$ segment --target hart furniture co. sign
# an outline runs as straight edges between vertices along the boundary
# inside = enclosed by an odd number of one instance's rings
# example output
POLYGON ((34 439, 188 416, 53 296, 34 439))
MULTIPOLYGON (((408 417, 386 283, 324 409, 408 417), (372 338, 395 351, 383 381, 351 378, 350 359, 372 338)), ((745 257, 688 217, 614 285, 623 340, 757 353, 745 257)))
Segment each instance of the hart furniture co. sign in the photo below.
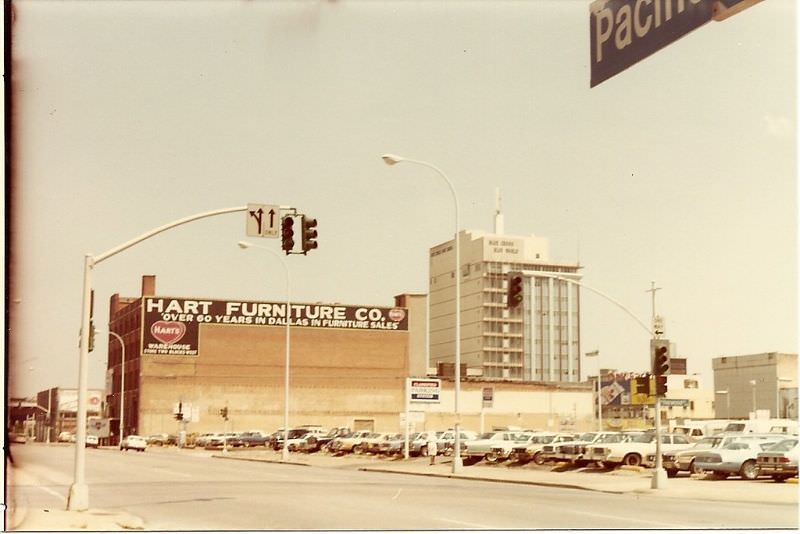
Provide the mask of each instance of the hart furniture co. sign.
POLYGON ((142 309, 142 354, 198 356, 198 332, 201 324, 220 324, 258 326, 286 326, 288 320, 291 327, 385 331, 406 331, 408 327, 407 309, 398 307, 390 308, 359 306, 312 304, 290 304, 288 314, 286 303, 241 301, 223 301, 158 297, 144 297, 142 309))

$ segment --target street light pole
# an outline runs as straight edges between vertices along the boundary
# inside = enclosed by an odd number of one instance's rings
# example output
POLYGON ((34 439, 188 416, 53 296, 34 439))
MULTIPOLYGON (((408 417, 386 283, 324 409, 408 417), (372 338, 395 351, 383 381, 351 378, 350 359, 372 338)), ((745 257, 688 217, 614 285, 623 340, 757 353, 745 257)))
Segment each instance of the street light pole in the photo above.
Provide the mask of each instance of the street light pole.
POLYGON ((124 435, 124 418, 125 406, 124 402, 125 386, 125 345, 121 336, 115 332, 109 330, 109 334, 115 337, 119 341, 121 348, 121 375, 120 398, 120 421, 119 430, 120 434, 119 436, 120 446, 124 435))
POLYGON ((459 473, 462 469, 460 434, 460 414, 459 401, 461 376, 460 372, 461 356, 461 334, 460 330, 461 314, 460 282, 461 276, 459 232, 459 205, 457 195, 452 183, 442 170, 434 165, 424 161, 410 159, 391 154, 383 154, 382 159, 389 166, 402 162, 413 163, 427 167, 435 171, 447 184, 453 197, 455 212, 455 229, 454 242, 455 264, 455 333, 454 410, 456 420, 454 426, 454 447, 452 467, 452 473, 459 473))
POLYGON ((756 380, 754 379, 749 381, 749 382, 752 387, 752 406, 753 418, 755 418, 756 414, 756 380))
POLYGON ((246 211, 248 206, 227 208, 205 212, 180 219, 149 231, 103 253, 96 256, 87 253, 84 258, 79 359, 76 423, 74 474, 73 482, 70 486, 67 501, 67 511, 86 511, 89 507, 88 486, 85 479, 85 452, 87 413, 88 383, 88 344, 90 332, 90 311, 92 276, 93 268, 101 262, 147 239, 172 228, 197 220, 223 214, 246 211))
POLYGON ((252 248, 256 248, 267 251, 279 259, 285 273, 286 291, 286 315, 285 342, 285 365, 284 388, 284 438, 282 452, 282 461, 288 461, 289 457, 288 453, 289 427, 289 393, 290 359, 290 331, 291 315, 290 292, 290 273, 287 263, 281 255, 271 249, 253 244, 245 241, 239 241, 238 246, 243 249, 252 248))
POLYGON ((602 423, 602 415, 601 392, 601 371, 599 359, 599 350, 595 350, 584 355, 587 357, 593 357, 598 358, 597 369, 597 411, 598 431, 602 432, 603 428, 602 423))

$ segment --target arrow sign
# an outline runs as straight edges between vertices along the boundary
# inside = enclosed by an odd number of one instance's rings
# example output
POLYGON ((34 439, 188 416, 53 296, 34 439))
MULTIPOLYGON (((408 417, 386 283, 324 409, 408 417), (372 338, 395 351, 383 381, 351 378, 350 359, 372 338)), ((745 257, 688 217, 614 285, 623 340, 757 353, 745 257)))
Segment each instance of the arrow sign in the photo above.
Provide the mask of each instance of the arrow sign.
POLYGON ((278 238, 278 224, 280 220, 280 207, 275 205, 248 204, 246 214, 246 235, 249 237, 259 237, 278 238), (265 213, 268 217, 264 217, 265 213))

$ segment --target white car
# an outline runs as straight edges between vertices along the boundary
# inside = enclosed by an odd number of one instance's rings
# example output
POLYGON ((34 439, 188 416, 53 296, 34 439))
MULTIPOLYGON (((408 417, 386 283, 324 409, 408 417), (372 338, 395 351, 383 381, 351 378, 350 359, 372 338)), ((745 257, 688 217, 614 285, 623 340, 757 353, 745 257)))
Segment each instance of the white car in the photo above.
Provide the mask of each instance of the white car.
POLYGON ((464 442, 461 448, 460 454, 465 460, 469 460, 473 463, 485 458, 488 461, 493 463, 499 460, 498 454, 495 450, 508 451, 505 457, 507 458, 511 451, 515 442, 520 439, 520 433, 508 431, 501 431, 499 432, 488 432, 481 435, 476 439, 471 439, 464 442))
POLYGON ((145 437, 140 436, 136 435, 128 435, 123 438, 120 444, 120 450, 126 450, 132 449, 144 452, 147 446, 147 442, 145 437))
POLYGON ((525 443, 515 443, 509 458, 511 462, 525 463, 532 461, 538 465, 544 464, 543 449, 548 444, 556 445, 563 442, 575 440, 576 435, 572 433, 565 433, 543 432, 541 433, 533 433, 525 443))
POLYGON ((87 434, 85 440, 85 447, 98 448, 99 444, 99 440, 98 436, 90 434, 87 434))
MULTIPOLYGON (((592 447, 592 458, 596 461, 601 461, 605 465, 618 465, 641 466, 649 454, 655 454, 656 444, 655 433, 645 433, 625 442, 600 445, 592 447)), ((684 434, 661 434, 661 452, 684 449, 692 444, 684 434)), ((588 452, 586 457, 590 458, 588 452)))
POLYGON ((780 441, 765 451, 758 453, 756 462, 759 470, 759 475, 769 475, 777 482, 782 482, 787 479, 798 476, 798 456, 800 452, 800 441, 796 438, 791 438, 780 441))
POLYGON ((731 475, 739 475, 742 479, 753 480, 758 477, 759 472, 757 462, 757 455, 781 439, 777 435, 774 441, 764 441, 758 442, 751 440, 738 440, 728 444, 716 450, 698 453, 694 461, 695 467, 703 472, 709 472, 713 478, 724 479, 731 475))

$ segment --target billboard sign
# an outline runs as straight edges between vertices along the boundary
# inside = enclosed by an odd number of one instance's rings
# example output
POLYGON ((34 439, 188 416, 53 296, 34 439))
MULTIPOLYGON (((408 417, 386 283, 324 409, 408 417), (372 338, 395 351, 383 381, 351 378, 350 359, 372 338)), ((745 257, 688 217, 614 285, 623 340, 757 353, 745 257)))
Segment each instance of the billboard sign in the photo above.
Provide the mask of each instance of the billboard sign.
MULTIPOLYGON (((223 301, 160 297, 144 297, 142 309, 142 354, 189 356, 197 356, 199 352, 198 342, 200 326, 204 324, 255 326, 285 326, 287 322, 287 302, 223 301)), ((288 321, 292 327, 379 331, 408 331, 407 309, 398 307, 390 308, 379 307, 296 303, 290 305, 288 321)))

